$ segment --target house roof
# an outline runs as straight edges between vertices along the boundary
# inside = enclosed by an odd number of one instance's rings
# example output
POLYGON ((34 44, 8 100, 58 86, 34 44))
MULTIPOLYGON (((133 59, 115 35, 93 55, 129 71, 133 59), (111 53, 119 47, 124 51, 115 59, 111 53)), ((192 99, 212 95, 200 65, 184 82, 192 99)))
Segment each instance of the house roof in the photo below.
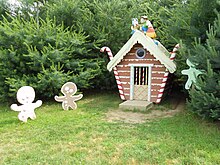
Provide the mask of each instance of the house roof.
POLYGON ((138 43, 142 44, 143 48, 146 49, 158 60, 167 68, 170 73, 171 73, 175 72, 176 68, 176 66, 174 62, 170 60, 169 55, 170 57, 170 55, 166 48, 165 48, 159 41, 157 46, 154 41, 143 33, 137 30, 131 37, 127 42, 119 51, 109 63, 108 62, 107 69, 110 71, 116 66, 131 49, 136 43, 138 43))

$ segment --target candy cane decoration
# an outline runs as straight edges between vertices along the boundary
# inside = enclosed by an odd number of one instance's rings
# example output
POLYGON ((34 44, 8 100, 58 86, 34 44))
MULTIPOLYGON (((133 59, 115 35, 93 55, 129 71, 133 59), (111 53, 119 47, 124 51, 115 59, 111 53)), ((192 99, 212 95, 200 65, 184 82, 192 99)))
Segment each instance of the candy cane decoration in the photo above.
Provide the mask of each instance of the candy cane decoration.
POLYGON ((173 61, 175 59, 176 55, 176 53, 180 47, 180 45, 178 44, 176 44, 172 52, 170 52, 171 56, 170 55, 170 60, 173 61))
MULTIPOLYGON (((163 77, 161 86, 159 92, 158 96, 157 97, 156 103, 160 103, 161 99, 162 98, 166 83, 166 82, 168 78, 169 73, 167 69, 166 70, 163 77)), ((172 52, 170 52, 171 56, 170 54, 170 60, 173 61, 175 59, 177 50, 178 50, 180 46, 179 45, 178 43, 177 46, 176 44, 172 52)))
MULTIPOLYGON (((117 85, 119 90, 120 98, 123 100, 125 100, 125 97, 121 82, 119 76, 116 66, 115 68, 114 66, 113 70, 116 80, 117 85)), ((113 55, 110 49, 111 48, 106 47, 102 47, 100 50, 100 52, 105 52, 106 51, 108 55, 110 60, 114 59, 113 58, 113 55)))

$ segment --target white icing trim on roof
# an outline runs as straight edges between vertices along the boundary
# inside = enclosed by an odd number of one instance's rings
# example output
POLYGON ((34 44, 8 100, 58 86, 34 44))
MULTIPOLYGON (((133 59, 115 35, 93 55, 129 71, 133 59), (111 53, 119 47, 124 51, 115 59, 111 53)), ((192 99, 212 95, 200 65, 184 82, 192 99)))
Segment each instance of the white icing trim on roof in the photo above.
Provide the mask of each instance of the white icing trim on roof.
POLYGON ((171 73, 175 72, 176 68, 176 66, 174 62, 169 59, 169 53, 165 47, 164 47, 159 41, 157 46, 152 39, 141 32, 137 30, 131 37, 127 42, 119 51, 109 63, 108 62, 107 69, 110 71, 116 66, 131 49, 136 43, 140 43, 143 47, 144 48, 148 50, 153 56, 163 64, 165 65, 165 66, 168 70, 171 73))

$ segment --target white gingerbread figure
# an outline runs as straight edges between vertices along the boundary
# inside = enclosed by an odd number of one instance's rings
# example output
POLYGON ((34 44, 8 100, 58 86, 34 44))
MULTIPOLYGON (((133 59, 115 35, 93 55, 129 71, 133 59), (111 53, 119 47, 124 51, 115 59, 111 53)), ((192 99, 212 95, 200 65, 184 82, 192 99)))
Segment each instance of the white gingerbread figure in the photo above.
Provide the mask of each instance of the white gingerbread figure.
POLYGON ((76 87, 75 83, 71 82, 68 82, 66 83, 62 86, 61 91, 64 95, 65 96, 55 96, 55 100, 59 102, 62 102, 62 107, 64 110, 68 110, 70 106, 73 110, 77 108, 77 103, 76 105, 75 101, 79 100, 84 96, 81 94, 74 96, 73 96, 77 91, 77 85, 76 87))
POLYGON ((30 118, 33 120, 36 119, 36 115, 34 111, 34 110, 42 105, 42 101, 40 100, 39 100, 35 103, 33 103, 33 102, 35 98, 35 92, 33 88, 29 86, 22 86, 17 92, 17 99, 20 104, 22 104, 23 105, 12 104, 10 107, 12 110, 20 112, 18 115, 18 118, 20 121, 27 122, 27 119, 30 118))

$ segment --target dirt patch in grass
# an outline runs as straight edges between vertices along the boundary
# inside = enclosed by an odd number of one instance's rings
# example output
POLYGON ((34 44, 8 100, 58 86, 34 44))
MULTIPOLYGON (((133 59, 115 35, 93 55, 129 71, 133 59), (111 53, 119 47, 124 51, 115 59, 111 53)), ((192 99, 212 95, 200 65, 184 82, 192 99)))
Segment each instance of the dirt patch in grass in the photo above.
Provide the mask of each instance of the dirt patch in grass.
POLYGON ((120 109, 115 110, 111 110, 106 113, 106 120, 109 122, 122 122, 135 124, 139 123, 143 123, 149 121, 151 121, 155 119, 162 118, 172 117, 177 114, 184 110, 185 106, 185 101, 184 99, 180 99, 176 100, 176 99, 170 101, 170 107, 172 108, 167 108, 163 106, 154 106, 151 109, 144 112, 142 111, 139 112, 135 111, 124 111, 120 109))
POLYGON ((179 109, 173 110, 165 110, 167 111, 155 110, 152 111, 148 114, 147 114, 136 112, 131 112, 123 111, 119 109, 117 110, 107 112, 106 116, 107 120, 107 121, 111 122, 115 122, 119 121, 127 123, 143 123, 150 120, 160 118, 171 117, 180 112, 180 110, 179 109))

